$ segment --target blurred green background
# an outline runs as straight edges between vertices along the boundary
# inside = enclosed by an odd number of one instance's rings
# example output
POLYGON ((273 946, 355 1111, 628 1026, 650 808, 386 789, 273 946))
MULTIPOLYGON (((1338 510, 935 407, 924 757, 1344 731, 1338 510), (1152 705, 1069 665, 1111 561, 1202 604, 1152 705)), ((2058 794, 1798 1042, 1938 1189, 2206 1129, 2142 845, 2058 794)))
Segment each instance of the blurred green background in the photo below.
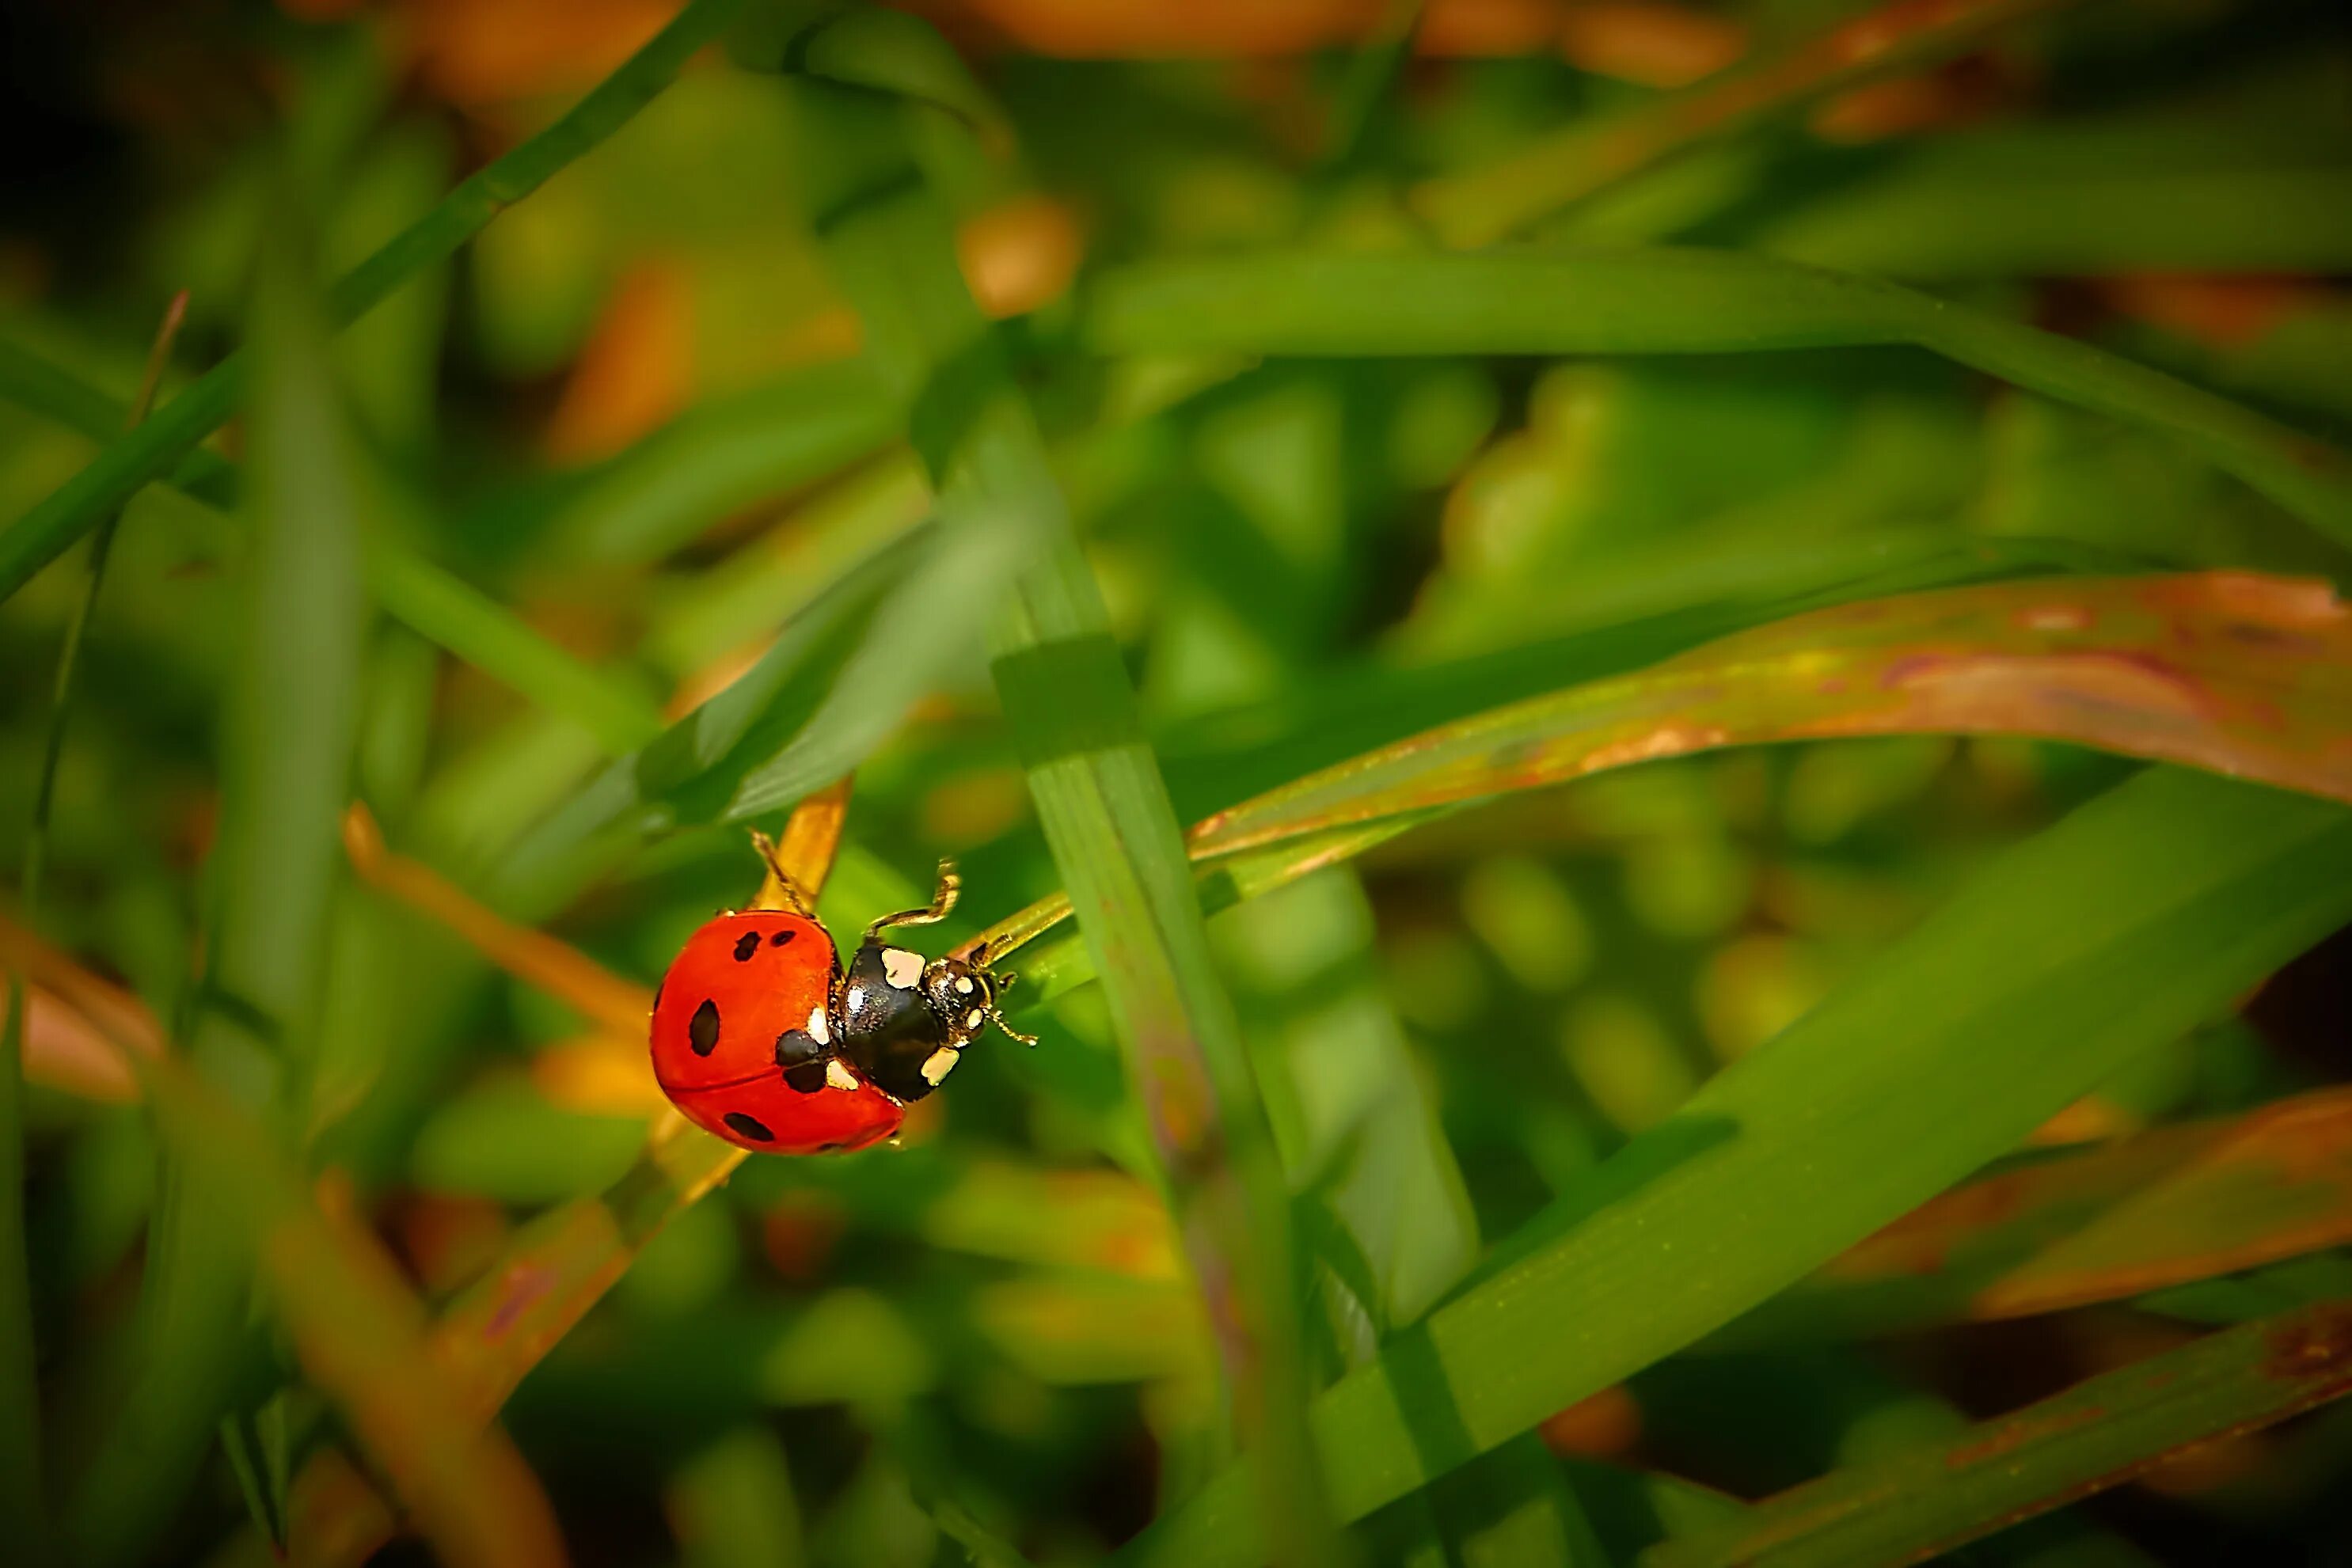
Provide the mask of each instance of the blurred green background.
MULTIPOLYGON (((0 852, 11 956, 35 984, 19 1030, 26 1321, 10 1562, 463 1561, 542 1488, 557 1532, 582 1563, 1093 1563, 1233 1478, 1232 1395, 1203 1318, 1143 1108, 1100 987, 1044 1007, 1034 1053, 995 1037, 910 1122, 902 1146, 838 1159, 752 1159, 701 1200, 630 1208, 657 1186, 643 1044, 594 1010, 600 967, 648 991, 685 936, 758 883, 743 825, 782 822, 812 787, 854 766, 848 825, 821 908, 837 933, 920 900, 936 860, 961 862, 965 899, 929 952, 1064 886, 982 639, 1026 545, 932 515, 926 410, 868 367, 885 361, 873 277, 844 276, 838 171, 872 152, 809 106, 827 90, 920 106, 908 137, 941 230, 1039 428, 1178 821, 1186 822, 1430 724, 1621 673, 1797 613, 1897 592, 2063 574, 2236 569, 2344 583, 2352 513, 2287 505, 2213 446, 2095 396, 2028 388, 1880 333, 1778 351, 1256 354, 1180 317, 1106 346, 1097 283, 1138 263, 1247 256, 1693 245, 1896 282, 2113 353, 2227 400, 2259 446, 2352 441, 2352 30, 2341 7, 2291 0, 1903 5, 1864 16, 1848 0, 931 1, 876 64, 780 46, 813 9, 742 12, 605 141, 567 152, 541 189, 422 256, 347 330, 327 287, 558 116, 672 18, 659 0, 30 1, 9 7, 0 212, 0 518, 34 518, 121 428, 166 300, 188 293, 157 407, 242 350, 234 414, 121 510, 66 707, 46 824, 33 831, 60 651, 90 582, 86 543, 0 603, 0 852), (499 1415, 520 1471, 436 1445, 499 1409, 403 1341, 338 1343, 362 1313, 300 1301, 307 1248, 340 1236, 365 1299, 410 1335, 502 1271, 535 1268, 552 1217, 616 1213, 624 1238, 577 1328, 558 1328, 499 1415), (351 873, 334 830, 362 800, 404 861, 551 943, 532 984, 472 936, 351 873), (666 728, 748 672, 756 713, 711 744, 666 728), (144 1040, 201 1085, 175 1134, 169 1088, 135 1077, 120 1043, 144 1040)), ((1290 1194, 1293 1317, 1310 1392, 1365 1367, 1411 1364, 1411 1328, 1628 1191, 1638 1135, 1827 999, 1907 981, 1895 1018, 1962 1015, 2064 934, 2005 941, 1920 923, 2145 764, 2027 735, 1900 734, 1662 760, 1452 814, 1218 914, 1209 922, 1290 1194)), ((2129 1014, 2133 1048, 2019 1087, 2030 1138, 1988 1133, 1916 1196, 1895 1187, 1853 1241, 1966 1172, 2107 1159, 2032 1249, 2097 1234, 2184 1256, 2145 1278, 2086 1246, 2100 1285, 2012 1312, 1949 1253, 1854 1278, 1916 1277, 1921 1295, 1836 1282, 1724 1297, 1727 1329, 1612 1362, 1591 1387, 1501 1431, 1409 1414, 1426 1472, 1302 1500, 1299 1552, 1324 1561, 1468 1564, 1749 1560, 1726 1536, 1751 1500, 1960 1441, 2202 1330, 2352 1297, 2352 912, 2326 886, 2248 882, 2242 904, 2180 915, 2172 946, 2086 960, 2041 1015, 2084 1039, 2129 1014), (2315 1105, 2325 1125, 2270 1166, 2262 1134, 2231 1146, 2260 1167, 2167 1206, 2165 1130, 2315 1105)), ((1986 1563, 2342 1562, 2352 1536, 2352 1410, 2179 1451, 2279 1409, 2133 1437, 2095 1469, 2137 1479, 1963 1550, 1986 1563)), ((2026 1496, 1895 1544, 1812 1540, 1791 1561, 1908 1561, 1984 1531, 2026 1496)), ((1560 1287, 1545 1350, 1495 1341, 1504 1364, 1570 1355, 1583 1312, 1646 1314, 1560 1287)), ((2205 866, 2193 803, 2111 859, 2205 866)), ((2146 889, 2004 883, 2017 919, 2074 896, 2137 917, 2146 889)), ((2341 649, 2308 718, 2341 754, 2341 649)), ((2279 863, 2334 867, 2341 811, 2279 863)), ((1247 1543, 1172 1547, 1172 1561, 1242 1561, 1247 1543)), ((1696 1281, 1720 1231, 1682 1237, 1696 1281)), ((1823 1193, 1872 1180, 1823 1156, 1823 1193)))

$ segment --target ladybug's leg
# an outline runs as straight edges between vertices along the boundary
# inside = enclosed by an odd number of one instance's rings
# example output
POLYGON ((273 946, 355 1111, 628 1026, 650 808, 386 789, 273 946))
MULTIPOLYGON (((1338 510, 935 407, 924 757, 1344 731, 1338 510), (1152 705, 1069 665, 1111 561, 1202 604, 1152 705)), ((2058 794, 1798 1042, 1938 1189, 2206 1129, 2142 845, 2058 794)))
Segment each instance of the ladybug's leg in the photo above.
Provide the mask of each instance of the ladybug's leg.
POLYGON ((1003 1015, 995 998, 1014 984, 1019 977, 1015 974, 999 974, 991 972, 986 975, 990 998, 987 1013, 989 1020, 1008 1036, 1025 1046, 1034 1048, 1039 1043, 1036 1036, 1024 1033, 1013 1028, 1003 1015))
POLYGON ((933 901, 927 908, 905 911, 885 916, 871 923, 865 930, 865 936, 869 940, 887 928, 898 925, 931 924, 945 919, 954 907, 960 895, 961 881, 952 861, 943 860, 940 862, 933 901))

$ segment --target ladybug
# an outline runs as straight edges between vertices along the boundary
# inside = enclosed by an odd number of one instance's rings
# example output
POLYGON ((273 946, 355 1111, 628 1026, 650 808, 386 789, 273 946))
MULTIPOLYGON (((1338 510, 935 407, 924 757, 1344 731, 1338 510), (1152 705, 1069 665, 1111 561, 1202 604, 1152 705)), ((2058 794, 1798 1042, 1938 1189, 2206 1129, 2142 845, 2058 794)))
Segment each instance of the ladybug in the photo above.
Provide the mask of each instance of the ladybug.
POLYGON ((722 913, 696 930, 675 958, 656 994, 649 1045, 656 1082, 682 1113, 708 1132, 740 1147, 766 1153, 813 1154, 861 1149, 897 1133, 910 1103, 932 1092, 990 1021, 1028 1045, 1036 1041, 1005 1024, 996 1000, 1013 977, 955 957, 932 961, 883 941, 882 933, 894 926, 938 922, 953 909, 961 883, 944 862, 931 905, 886 916, 871 925, 845 974, 835 941, 780 868, 764 836, 753 835, 787 906, 722 913))

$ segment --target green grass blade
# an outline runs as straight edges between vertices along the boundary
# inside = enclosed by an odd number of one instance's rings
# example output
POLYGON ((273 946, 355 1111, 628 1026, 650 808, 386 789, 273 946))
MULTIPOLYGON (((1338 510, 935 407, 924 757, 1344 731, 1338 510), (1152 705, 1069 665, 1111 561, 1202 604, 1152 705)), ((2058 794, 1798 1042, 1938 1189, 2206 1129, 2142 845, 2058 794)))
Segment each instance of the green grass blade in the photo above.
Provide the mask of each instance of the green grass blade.
POLYGON ((608 836, 659 834, 684 825, 741 821, 789 803, 850 770, 887 737, 915 701, 979 652, 990 607, 1029 550, 1030 523, 1021 514, 999 507, 954 530, 928 525, 890 541, 856 564, 789 621, 754 667, 646 745, 619 760, 562 804, 512 850, 505 874, 526 883, 608 836))
POLYGON ((695 407, 603 465, 579 492, 566 500, 549 525, 552 555, 603 564, 650 561, 689 541, 709 526, 764 498, 784 493, 879 448, 898 429, 900 411, 863 361, 849 361, 797 370, 757 389, 695 407))
POLYGON ((2191 1445, 2258 1428, 2352 1392, 2352 1301, 2337 1300, 2221 1333, 2089 1381, 2011 1415, 1979 1424, 1952 1443, 1838 1472, 1759 1504, 1733 1524, 1654 1548, 1640 1559, 1643 1568, 1715 1568, 1750 1563, 1798 1568, 1916 1563, 2133 1478, 2191 1445))
MULTIPOLYGON (((1314 1426, 1341 1516, 1357 1518, 1722 1325, 2004 1151, 2139 1051, 2171 1039, 2226 1005, 2246 987, 2352 915, 2352 814, 2332 803, 2161 768, 2121 786, 1997 861, 1878 961, 1768 1045, 1715 1077, 1670 1121, 1638 1138, 1506 1249, 1518 1254, 1317 1402, 1314 1426)), ((1237 1470, 1145 1533, 1129 1560, 1204 1565, 1255 1562, 1261 1549, 1249 1517, 1250 1478, 1237 1470)))
MULTIPOLYGON (((325 326, 311 310, 299 260, 278 246, 266 258, 254 313, 257 369, 248 421, 254 457, 247 497, 253 529, 241 648, 223 727, 221 814, 205 977, 188 1045, 195 1070, 248 1109, 297 1103, 318 1021, 315 1016, 358 712, 357 688, 366 627, 358 493, 330 373, 325 326)), ((64 1529, 76 1560, 105 1565, 134 1559, 184 1492, 226 1399, 243 1330, 250 1260, 224 1207, 233 1200, 202 1170, 172 1169, 151 1244, 139 1370, 122 1413, 75 1488, 64 1529)))
MULTIPOLYGON (((1071 893, 1167 1182, 1170 1207, 1205 1301, 1241 1427, 1270 1476, 1260 1516, 1280 1562, 1320 1561, 1329 1544, 1300 1414, 1306 1390, 1294 1311, 1287 1189, 1231 1003, 1218 982, 1171 804, 1139 722, 1132 689, 1034 417, 956 267, 950 216, 908 154, 901 106, 817 81, 802 88, 798 105, 828 179, 811 203, 836 277, 857 307, 883 373, 914 392, 911 435, 933 476, 940 511, 950 532, 982 527, 1000 514, 1024 518, 1037 532, 1038 556, 1018 578, 992 637, 992 673, 1048 844, 1071 893)), ((831 35, 819 30, 794 49, 812 58, 831 35)))
POLYGON ((1964 0, 1930 7, 1893 0, 1787 48, 1612 118, 1570 125, 1484 168, 1424 183, 1412 193, 1412 203, 1449 245, 1491 244, 1549 213, 1587 198, 1678 152, 1752 127, 1768 117, 1790 111, 1823 95, 1884 75, 1930 65, 1973 47, 1992 31, 2054 5, 2058 0, 1964 0))
POLYGON ((1102 279, 1088 319, 1093 343, 1108 351, 1208 350, 1309 355, 1723 353, 1858 345, 1911 344, 2059 400, 2162 432, 2341 543, 2352 544, 2352 457, 2240 405, 2088 345, 1874 280, 1738 253, 1664 249, 1583 253, 1534 249, 1454 255, 1287 253, 1139 265, 1102 279))
POLYGON ((547 710, 571 718, 593 734, 608 751, 620 756, 649 742, 662 732, 661 714, 650 698, 617 677, 596 671, 541 635, 509 608, 413 551, 379 538, 372 541, 367 554, 368 584, 385 612, 432 642, 504 683, 547 710))
MULTIPOLYGON (((648 699, 619 679, 601 674, 542 636, 509 610, 401 543, 381 534, 367 542, 369 584, 386 613, 549 710, 571 718, 593 734, 612 752, 624 754, 661 733, 660 715, 648 699)), ((110 399, 68 371, 26 351, 0 342, 0 396, 11 396, 78 429, 115 406, 110 399)), ((199 450, 170 481, 199 501, 216 502, 235 495, 237 471, 215 454, 199 450)))
MULTIPOLYGON (((1200 821, 1186 837, 1193 862, 1227 872, 1202 894, 1212 911, 1361 852, 1440 810, 1659 758, 1724 746, 1865 734, 1972 732, 2034 735, 2194 765, 2352 800, 2352 762, 2336 739, 2352 724, 2352 617, 2324 586, 2229 572, 2168 577, 2005 582, 1858 602, 1797 616, 1705 644, 1639 674, 1578 685, 1461 718, 1340 762, 1200 821)), ((1084 982, 1092 971, 1066 941, 1034 956, 1023 968, 1042 988, 1016 999, 1024 1008, 1084 982)), ((1067 900, 1048 899, 1002 922, 975 941, 1003 954, 1039 937, 1069 915, 1067 900)), ((1573 641, 1559 645, 1571 662, 1583 654, 1573 641)))
MULTIPOLYGON (((426 267, 446 259, 506 207, 524 198, 561 169, 604 141, 667 86, 691 56, 731 23, 743 0, 691 0, 668 25, 561 118, 457 186, 432 209, 341 279, 329 294, 329 311, 336 326, 349 325, 426 267)), ((134 431, 110 444, 89 465, 0 533, 0 600, 5 599, 104 517, 121 507, 143 486, 171 471, 239 407, 244 361, 234 354, 215 366, 134 431)))
POLYGON ((1778 539, 1750 549, 1644 550, 1602 563, 1559 593, 1562 634, 1438 664, 1398 667, 1384 661, 1300 681, 1276 697, 1176 726, 1159 741, 1179 806, 1200 815, 1370 750, 1506 703, 1643 668, 1719 638, 1814 610, 1906 592, 2063 573, 2115 574, 2157 569, 2155 564, 2050 540, 1956 538, 1948 528, 1912 528, 1870 532, 1806 547, 1778 539))

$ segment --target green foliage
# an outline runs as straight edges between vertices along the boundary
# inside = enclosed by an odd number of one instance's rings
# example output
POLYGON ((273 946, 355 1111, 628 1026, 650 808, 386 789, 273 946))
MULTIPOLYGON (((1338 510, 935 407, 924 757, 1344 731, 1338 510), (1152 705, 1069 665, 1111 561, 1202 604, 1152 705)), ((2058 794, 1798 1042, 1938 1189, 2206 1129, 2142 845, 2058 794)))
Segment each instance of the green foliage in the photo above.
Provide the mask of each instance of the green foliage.
POLYGON ((1447 5, 1373 6, 1348 36, 1242 40, 1218 7, 1167 8, 1189 59, 1129 58, 1145 6, 1070 14, 691 1, 625 56, 571 7, 545 8, 548 74, 471 45, 449 7, 221 23, 234 65, 149 17, 87 40, 122 78, 89 107, 151 162, 74 165, 86 206, 31 211, 0 280, 0 857, 27 893, 0 915, 12 1009, 0 1062, 0 1529, 31 1560, 360 1563, 403 1532, 459 1563, 643 1556, 693 1564, 1897 1563, 1971 1541, 1986 1563, 2165 1556, 2164 1519, 2239 1559, 2341 1535, 2343 1413, 2275 1425, 2352 1389, 2352 1060, 2332 974, 2352 920, 2352 518, 2340 19, 2294 5, 2114 17, 2062 5, 1587 7, 1497 58, 1447 5), (683 938, 761 885, 760 827, 843 939, 960 861, 963 900, 925 950, 986 953, 1034 1051, 987 1033, 893 1146, 827 1159, 746 1158, 664 1111, 639 1023, 683 938), (193 294, 152 418, 128 417, 158 290, 193 294), (2148 1477, 2167 1511, 2073 1505, 2148 1477))

